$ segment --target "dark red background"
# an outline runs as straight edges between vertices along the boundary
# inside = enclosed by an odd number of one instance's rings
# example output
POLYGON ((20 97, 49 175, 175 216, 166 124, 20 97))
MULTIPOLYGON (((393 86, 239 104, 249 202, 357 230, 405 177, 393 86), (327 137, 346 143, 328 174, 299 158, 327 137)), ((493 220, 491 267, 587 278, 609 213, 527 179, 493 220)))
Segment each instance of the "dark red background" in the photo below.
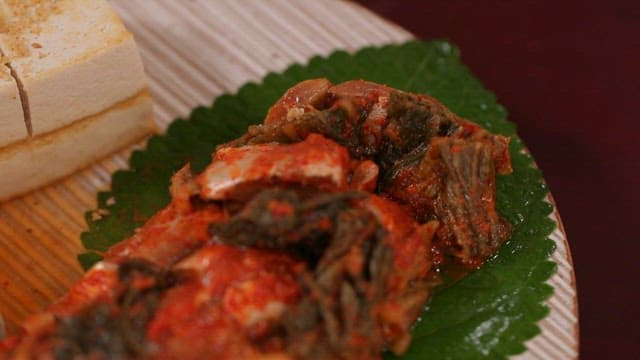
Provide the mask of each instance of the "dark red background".
POLYGON ((459 0, 407 1, 359 1, 371 10, 400 25, 422 39, 447 38, 461 49, 463 60, 509 111, 511 121, 517 123, 520 135, 527 144, 542 169, 558 204, 568 235, 574 259, 579 297, 581 354, 582 359, 613 359, 640 358, 640 212, 637 205, 640 200, 640 125, 640 1, 570 1, 566 0, 512 1, 463 1, 459 0))

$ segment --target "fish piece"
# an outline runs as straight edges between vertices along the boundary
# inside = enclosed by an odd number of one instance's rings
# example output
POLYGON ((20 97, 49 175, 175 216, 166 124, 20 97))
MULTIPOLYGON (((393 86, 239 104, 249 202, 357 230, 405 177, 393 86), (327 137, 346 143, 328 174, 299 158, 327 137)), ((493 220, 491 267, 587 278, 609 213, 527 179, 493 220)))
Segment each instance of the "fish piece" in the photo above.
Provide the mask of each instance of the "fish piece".
POLYGON ((321 188, 344 188, 347 183, 347 177, 349 169, 349 159, 348 152, 341 146, 318 135, 310 135, 306 140, 298 144, 284 146, 277 144, 263 144, 251 146, 222 148, 216 152, 212 164, 198 177, 197 181, 200 187, 202 197, 209 200, 220 200, 230 196, 232 190, 243 190, 246 186, 256 182, 277 183, 298 183, 304 185, 315 185, 321 188))
POLYGON ((257 358, 263 356, 285 355, 282 342, 269 338, 269 332, 288 307, 299 299, 301 292, 296 276, 305 268, 303 263, 283 253, 261 251, 216 244, 210 244, 178 263, 173 270, 188 273, 189 280, 165 292, 153 318, 147 326, 146 341, 149 345, 145 356, 154 358, 199 359, 205 358, 228 359, 257 358))
POLYGON ((159 266, 169 266, 201 246, 209 239, 208 226, 212 223, 226 220, 229 216, 216 204, 204 204, 200 203, 198 207, 192 205, 192 197, 199 193, 199 188, 187 164, 173 176, 170 189, 172 196, 172 201, 167 207, 157 213, 141 227, 135 230, 132 236, 116 244, 106 251, 104 255, 105 262, 120 263, 129 258, 143 259, 159 266))
POLYGON ((270 108, 264 121, 265 124, 277 124, 288 117, 298 116, 299 114, 304 113, 305 109, 316 108, 321 107, 326 98, 328 89, 332 84, 326 79, 321 78, 317 79, 312 79, 301 82, 288 89, 284 95, 270 108))

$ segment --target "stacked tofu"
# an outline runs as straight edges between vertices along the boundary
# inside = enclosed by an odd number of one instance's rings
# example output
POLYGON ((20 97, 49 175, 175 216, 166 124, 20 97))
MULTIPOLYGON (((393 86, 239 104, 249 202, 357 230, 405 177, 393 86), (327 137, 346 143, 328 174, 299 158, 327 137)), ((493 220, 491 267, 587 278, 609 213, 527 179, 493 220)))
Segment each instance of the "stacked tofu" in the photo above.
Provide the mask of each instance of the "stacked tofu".
POLYGON ((146 89, 146 83, 142 64, 132 34, 128 32, 106 0, 0 0, 0 50, 1 54, 0 75, 0 200, 21 194, 69 174, 145 136, 154 129, 151 113, 151 101, 146 89))

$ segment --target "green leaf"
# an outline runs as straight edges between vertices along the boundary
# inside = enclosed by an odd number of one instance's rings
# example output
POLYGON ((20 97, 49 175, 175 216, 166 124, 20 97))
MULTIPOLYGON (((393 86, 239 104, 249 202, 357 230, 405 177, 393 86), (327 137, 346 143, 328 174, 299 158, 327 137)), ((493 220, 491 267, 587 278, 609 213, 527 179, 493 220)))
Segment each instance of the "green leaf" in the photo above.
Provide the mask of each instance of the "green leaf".
POLYGON ((201 170, 206 166, 216 145, 241 135, 248 125, 261 122, 268 109, 289 87, 302 80, 317 77, 326 77, 335 82, 361 78, 413 92, 426 93, 439 99, 455 112, 480 124, 494 132, 512 136, 511 153, 513 158, 514 174, 498 178, 497 185, 499 211, 516 226, 513 236, 485 266, 462 280, 437 292, 413 330, 414 339, 408 353, 401 359, 448 358, 454 359, 501 358, 524 351, 523 343, 539 332, 536 322, 549 313, 543 302, 553 291, 545 282, 555 272, 555 264, 547 260, 555 247, 548 237, 555 224, 548 218, 552 208, 544 199, 547 193, 540 171, 534 167, 531 157, 523 151, 525 146, 515 133, 515 125, 507 121, 507 112, 460 61, 458 49, 445 41, 427 42, 412 41, 405 44, 363 49, 354 54, 338 51, 326 58, 314 57, 305 65, 293 65, 281 74, 268 74, 261 84, 250 83, 243 86, 237 94, 219 96, 211 107, 195 108, 188 120, 179 119, 172 123, 166 134, 153 137, 145 150, 136 151, 130 159, 130 170, 116 172, 113 176, 112 191, 98 194, 100 219, 87 215, 89 230, 81 236, 88 253, 79 256, 85 268, 99 260, 99 253, 128 236, 154 213, 169 202, 168 186, 171 175, 187 162, 191 162, 194 169, 201 170))

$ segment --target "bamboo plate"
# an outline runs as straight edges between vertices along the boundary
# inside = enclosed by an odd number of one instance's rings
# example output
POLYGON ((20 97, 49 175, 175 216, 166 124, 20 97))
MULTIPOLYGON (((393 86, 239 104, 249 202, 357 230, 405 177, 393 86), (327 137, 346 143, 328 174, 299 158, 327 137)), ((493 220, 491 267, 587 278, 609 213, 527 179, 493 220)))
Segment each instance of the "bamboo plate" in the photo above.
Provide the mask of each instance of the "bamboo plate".
MULTIPOLYGON (((327 1, 291 1, 279 0, 267 2, 246 0, 139 1, 111 0, 112 4, 136 38, 145 66, 154 103, 155 119, 163 130, 175 117, 185 117, 196 105, 209 104, 218 95, 236 90, 247 81, 258 81, 269 72, 283 70, 292 63, 304 63, 314 55, 327 55, 338 48, 353 51, 366 46, 403 42, 412 39, 412 34, 352 3, 335 0, 327 1)), ((4 317, 8 334, 14 332, 21 320, 45 307, 61 295, 83 273, 75 257, 83 250, 78 236, 86 227, 83 213, 96 207, 96 192, 108 189, 111 173, 126 166, 130 152, 143 143, 132 146, 66 179, 22 197, 0 204, 0 312, 4 317)), ((515 358, 530 359, 544 358, 571 359, 578 357, 578 326, 575 282, 571 258, 566 238, 557 210, 551 216, 558 226, 550 237, 557 243, 552 259, 558 264, 558 272, 548 281, 556 292, 547 302, 551 313, 540 322, 541 334, 526 343, 527 351, 515 358)))

